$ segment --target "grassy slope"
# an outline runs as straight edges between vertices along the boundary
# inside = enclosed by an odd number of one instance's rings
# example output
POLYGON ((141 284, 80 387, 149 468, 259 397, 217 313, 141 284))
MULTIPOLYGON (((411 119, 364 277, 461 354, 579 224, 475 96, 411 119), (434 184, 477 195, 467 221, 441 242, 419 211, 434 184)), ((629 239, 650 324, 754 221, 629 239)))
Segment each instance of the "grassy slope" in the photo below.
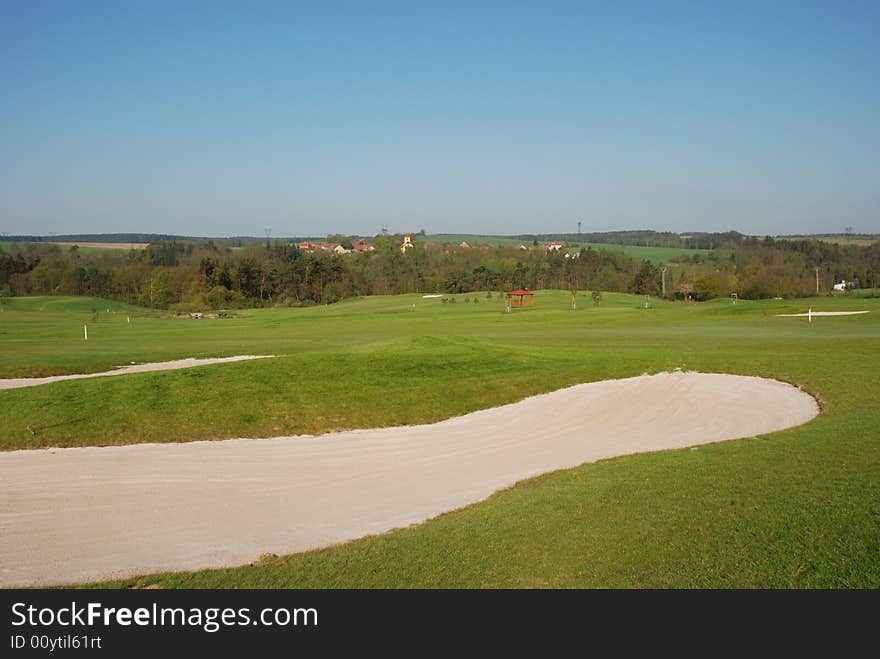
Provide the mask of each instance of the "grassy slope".
POLYGON ((880 347, 880 303, 876 300, 814 299, 816 309, 870 308, 865 316, 806 320, 774 317, 776 313, 802 310, 811 301, 678 304, 656 302, 653 310, 640 309, 638 297, 608 294, 598 309, 582 297, 578 312, 568 312, 566 293, 540 293, 537 309, 503 315, 498 301, 451 305, 414 296, 363 299, 323 308, 252 311, 232 320, 194 321, 133 316, 130 326, 122 313, 100 315, 87 346, 80 339, 82 316, 103 302, 57 298, 11 300, 0 317, 0 376, 100 368, 129 361, 243 353, 286 354, 277 360, 60 384, 0 393, 3 408, 16 410, 0 419, 0 437, 5 448, 262 435, 430 421, 576 382, 680 368, 771 376, 803 385, 822 400, 826 412, 812 423, 774 435, 701 447, 697 452, 675 451, 620 458, 543 476, 496 495, 488 501, 414 527, 252 567, 150 577, 137 581, 170 587, 399 586, 880 586, 880 457, 877 370, 880 347), (25 429, 81 417, 87 421, 31 433, 25 429))
MULTIPOLYGON (((163 318, 120 305, 81 298, 32 298, 7 301, 0 326, 0 377, 106 370, 129 362, 256 353, 280 355, 274 360, 54 384, 0 393, 0 400, 17 414, 0 416, 0 449, 320 433, 341 428, 395 425, 436 420, 579 382, 682 367, 706 370, 757 372, 762 360, 771 359, 760 373, 794 380, 791 361, 816 345, 837 340, 836 327, 874 329, 872 319, 825 319, 808 330, 767 314, 795 307, 777 303, 691 305, 655 302, 655 308, 645 311, 638 297, 608 294, 598 309, 582 294, 578 312, 567 311, 568 295, 558 292, 541 294, 537 309, 505 315, 498 297, 475 304, 461 301, 454 305, 415 296, 355 300, 329 307, 243 311, 237 318, 193 320, 163 318), (90 341, 82 341, 82 323, 89 323, 90 341)), ((820 304, 846 307, 848 300, 823 300, 820 304)))

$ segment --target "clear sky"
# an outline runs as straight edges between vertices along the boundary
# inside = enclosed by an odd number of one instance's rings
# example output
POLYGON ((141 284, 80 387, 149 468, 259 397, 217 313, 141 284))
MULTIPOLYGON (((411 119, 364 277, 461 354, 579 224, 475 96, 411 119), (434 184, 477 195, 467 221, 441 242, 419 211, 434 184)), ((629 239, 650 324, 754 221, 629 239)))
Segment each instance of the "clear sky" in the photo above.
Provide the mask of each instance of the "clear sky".
POLYGON ((745 233, 880 232, 880 2, 480 2, 204 2, 83 2, 55 0, 0 0, 0 233, 150 232, 201 235, 319 235, 335 232, 374 234, 386 223, 391 231, 501 233, 577 231, 647 228, 678 231, 735 229, 745 233))

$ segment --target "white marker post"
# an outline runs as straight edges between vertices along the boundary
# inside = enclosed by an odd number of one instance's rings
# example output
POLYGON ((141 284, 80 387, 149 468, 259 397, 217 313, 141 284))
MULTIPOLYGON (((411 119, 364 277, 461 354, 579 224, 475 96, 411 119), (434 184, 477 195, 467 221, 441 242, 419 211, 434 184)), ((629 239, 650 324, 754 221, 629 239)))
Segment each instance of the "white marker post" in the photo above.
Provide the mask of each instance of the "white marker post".
POLYGON ((130 324, 130 316, 127 316, 127 323, 130 324))
POLYGON ((808 322, 811 323, 812 317, 812 305, 809 306, 808 315, 808 322))
POLYGON ((88 341, 88 335, 87 326, 88 325, 84 324, 84 340, 87 341, 88 341))

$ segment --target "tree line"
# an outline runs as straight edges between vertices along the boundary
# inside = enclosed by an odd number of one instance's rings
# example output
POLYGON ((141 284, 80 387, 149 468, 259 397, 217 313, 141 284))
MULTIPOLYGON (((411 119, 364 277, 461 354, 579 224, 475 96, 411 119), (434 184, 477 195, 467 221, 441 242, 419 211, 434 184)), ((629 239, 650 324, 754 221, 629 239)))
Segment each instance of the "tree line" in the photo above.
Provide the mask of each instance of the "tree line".
POLYGON ((0 295, 64 294, 97 296, 155 308, 181 311, 255 306, 328 304, 354 296, 411 293, 463 293, 520 289, 553 289, 626 292, 660 296, 665 285, 668 298, 705 300, 736 292, 740 298, 801 297, 816 294, 816 267, 819 271, 820 293, 830 291, 832 284, 843 279, 858 287, 874 287, 880 283, 880 242, 868 246, 840 245, 812 240, 781 240, 740 237, 720 242, 712 251, 677 257, 664 264, 640 261, 619 250, 583 248, 569 253, 510 247, 465 248, 455 245, 427 246, 416 241, 416 248, 400 253, 400 235, 380 235, 370 239, 377 249, 370 253, 339 254, 301 250, 293 243, 281 240, 252 242, 239 247, 213 240, 165 240, 151 243, 143 250, 83 250, 44 243, 14 243, 0 250, 0 295))

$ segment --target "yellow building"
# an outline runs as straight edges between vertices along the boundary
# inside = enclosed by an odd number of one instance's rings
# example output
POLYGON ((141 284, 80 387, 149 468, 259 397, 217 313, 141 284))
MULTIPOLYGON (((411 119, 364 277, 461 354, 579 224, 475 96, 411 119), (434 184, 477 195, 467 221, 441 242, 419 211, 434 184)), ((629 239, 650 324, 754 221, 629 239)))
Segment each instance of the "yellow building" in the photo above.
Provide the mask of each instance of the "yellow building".
POLYGON ((407 234, 403 236, 403 243, 400 248, 401 253, 405 254, 407 250, 414 247, 414 243, 412 241, 411 235, 407 234))

